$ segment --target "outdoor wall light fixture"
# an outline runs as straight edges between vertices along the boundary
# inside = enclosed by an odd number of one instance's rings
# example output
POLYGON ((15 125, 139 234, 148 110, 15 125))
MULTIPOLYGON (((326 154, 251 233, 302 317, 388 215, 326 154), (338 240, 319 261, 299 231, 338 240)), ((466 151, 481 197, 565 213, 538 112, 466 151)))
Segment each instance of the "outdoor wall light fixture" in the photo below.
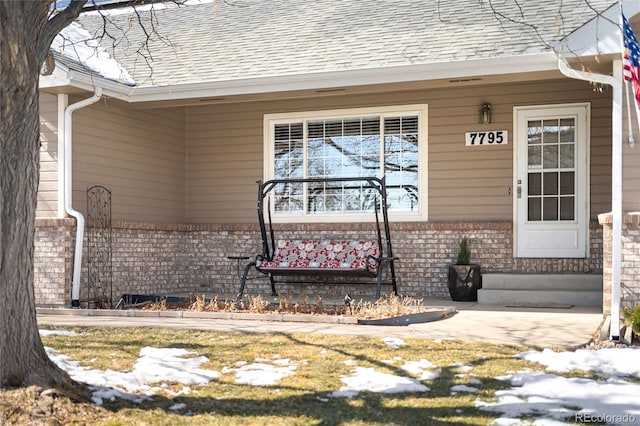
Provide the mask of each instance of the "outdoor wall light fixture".
POLYGON ((491 122, 492 113, 491 104, 489 103, 483 103, 480 110, 479 119, 479 124, 490 124, 491 122))

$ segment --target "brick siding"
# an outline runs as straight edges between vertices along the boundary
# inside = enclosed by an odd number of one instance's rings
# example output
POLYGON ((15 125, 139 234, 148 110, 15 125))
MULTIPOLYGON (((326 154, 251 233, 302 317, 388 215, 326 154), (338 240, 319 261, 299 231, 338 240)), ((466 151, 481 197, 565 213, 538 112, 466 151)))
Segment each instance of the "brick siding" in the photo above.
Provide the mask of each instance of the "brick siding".
POLYGON ((37 305, 45 306, 69 305, 71 301, 71 275, 73 260, 73 244, 75 233, 75 219, 36 219, 36 226, 34 256, 34 266, 35 296, 37 305))
MULTIPOLYGON (((204 293, 208 297, 216 295, 234 295, 238 290, 237 263, 226 256, 243 255, 253 258, 262 250, 258 225, 213 225, 151 224, 118 221, 113 223, 112 236, 113 290, 114 304, 124 293, 165 295, 191 292, 204 293)), ((590 224, 590 256, 585 259, 514 259, 512 253, 512 224, 507 222, 449 223, 395 223, 391 225, 391 234, 395 256, 399 259, 396 265, 399 292, 403 295, 415 297, 448 298, 447 281, 447 266, 456 260, 460 239, 468 237, 472 262, 480 264, 483 272, 569 272, 602 273, 602 229, 595 221, 590 224)), ((71 219, 38 221, 36 249, 36 304, 41 305, 69 305, 70 299, 75 222, 71 219)), ((291 224, 274 226, 276 234, 284 238, 322 238, 358 239, 374 237, 372 224, 291 224)), ((375 285, 330 286, 326 285, 279 285, 279 293, 307 294, 311 297, 349 292, 357 296, 374 296, 375 285)), ((267 293, 271 290, 267 279, 249 280, 246 294, 267 293)), ((80 297, 83 308, 89 295, 87 288, 87 244, 85 243, 80 297)), ((385 287, 383 295, 390 290, 385 287)))
MULTIPOLYGON (((621 258, 620 286, 621 296, 621 305, 626 306, 638 306, 640 302, 640 213, 629 213, 623 214, 622 227, 621 258)), ((612 283, 612 215, 608 213, 599 216, 599 220, 604 229, 603 264, 603 314, 610 314, 612 283)))

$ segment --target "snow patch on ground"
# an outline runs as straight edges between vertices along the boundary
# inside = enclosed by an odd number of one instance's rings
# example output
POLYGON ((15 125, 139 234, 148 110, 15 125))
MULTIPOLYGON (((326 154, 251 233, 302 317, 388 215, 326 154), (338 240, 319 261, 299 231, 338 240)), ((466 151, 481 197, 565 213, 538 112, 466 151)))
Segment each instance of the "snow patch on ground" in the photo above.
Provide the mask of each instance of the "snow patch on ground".
POLYGON ((179 392, 171 392, 168 388, 167 383, 174 383, 188 385, 203 385, 219 377, 220 373, 199 368, 201 364, 209 360, 203 356, 193 357, 194 353, 184 349, 174 348, 161 348, 143 347, 140 352, 140 357, 130 372, 122 372, 110 370, 103 371, 81 366, 79 362, 71 360, 68 356, 59 353, 51 348, 45 347, 50 359, 69 374, 74 380, 88 384, 93 392, 92 401, 97 405, 102 405, 105 400, 112 400, 119 398, 133 401, 139 403, 161 391, 173 396, 189 393, 190 387, 183 387, 179 392), (159 386, 151 386, 160 383, 164 384, 159 386))
POLYGON ((608 348, 596 351, 586 350, 578 350, 574 352, 556 352, 546 349, 540 352, 532 351, 522 353, 517 357, 545 365, 550 371, 569 372, 576 370, 593 371, 603 377, 603 381, 581 378, 568 378, 543 372, 527 370, 497 378, 510 382, 513 388, 505 390, 496 391, 497 402, 488 403, 480 400, 476 401, 476 406, 482 409, 503 414, 495 424, 518 424, 520 417, 531 416, 538 418, 534 424, 558 424, 564 420, 588 423, 623 424, 640 424, 640 384, 625 380, 621 377, 638 377, 638 361, 640 353, 637 349, 617 348, 608 348))
POLYGON ((427 380, 434 380, 440 376, 441 369, 427 360, 426 359, 422 359, 418 361, 406 361, 401 367, 402 370, 406 371, 410 374, 418 376, 418 380, 422 381, 427 380))
POLYGON ((595 351, 582 349, 573 352, 558 352, 548 349, 541 351, 532 351, 524 352, 518 355, 519 358, 544 365, 550 370, 558 372, 570 372, 576 370, 592 371, 604 377, 611 377, 634 376, 640 378, 640 350, 631 348, 606 348, 595 351))
POLYGON ((277 385, 279 381, 286 377, 293 375, 297 368, 297 364, 288 359, 289 358, 272 360, 259 358, 261 359, 256 359, 254 363, 250 364, 245 361, 236 363, 236 368, 225 367, 221 372, 224 374, 235 372, 236 377, 235 382, 238 384, 243 384, 257 386, 272 386, 277 385))
POLYGON ((359 366, 353 370, 352 375, 347 377, 343 376, 340 380, 346 385, 329 395, 333 397, 341 397, 352 398, 364 391, 379 393, 428 392, 429 388, 416 379, 384 373, 377 371, 373 368, 367 368, 359 366))
POLYGON ((44 337, 55 336, 70 336, 68 337, 78 336, 78 334, 72 331, 62 330, 48 330, 40 329, 39 332, 40 336, 44 337))
POLYGON ((390 337, 385 337, 381 340, 389 347, 395 349, 397 349, 406 344, 404 340, 400 338, 390 337))

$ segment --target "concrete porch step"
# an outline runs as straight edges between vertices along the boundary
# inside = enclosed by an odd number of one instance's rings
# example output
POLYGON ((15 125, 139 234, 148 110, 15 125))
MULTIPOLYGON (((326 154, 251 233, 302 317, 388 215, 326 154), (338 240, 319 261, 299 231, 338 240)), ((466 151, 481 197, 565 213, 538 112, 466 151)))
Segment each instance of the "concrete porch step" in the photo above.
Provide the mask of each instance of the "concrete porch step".
POLYGON ((510 305, 523 304, 535 304, 589 306, 602 306, 602 274, 595 274, 529 273, 525 274, 511 273, 489 273, 483 275, 483 288, 478 291, 478 302, 484 304, 510 305))

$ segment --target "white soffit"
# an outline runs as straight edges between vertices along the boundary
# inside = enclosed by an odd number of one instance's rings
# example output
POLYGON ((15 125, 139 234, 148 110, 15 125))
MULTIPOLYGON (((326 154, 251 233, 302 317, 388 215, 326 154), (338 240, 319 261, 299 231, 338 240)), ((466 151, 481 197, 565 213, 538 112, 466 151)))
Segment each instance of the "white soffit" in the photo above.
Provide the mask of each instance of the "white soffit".
MULTIPOLYGON (((615 54, 621 54, 622 47, 621 34, 619 28, 619 8, 617 3, 610 7, 598 17, 594 18, 587 23, 570 34, 561 41, 557 43, 554 47, 562 56, 569 58, 573 57, 596 56, 615 54)), ((636 0, 623 0, 622 5, 624 14, 629 19, 640 12, 640 1, 636 0)))

